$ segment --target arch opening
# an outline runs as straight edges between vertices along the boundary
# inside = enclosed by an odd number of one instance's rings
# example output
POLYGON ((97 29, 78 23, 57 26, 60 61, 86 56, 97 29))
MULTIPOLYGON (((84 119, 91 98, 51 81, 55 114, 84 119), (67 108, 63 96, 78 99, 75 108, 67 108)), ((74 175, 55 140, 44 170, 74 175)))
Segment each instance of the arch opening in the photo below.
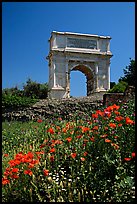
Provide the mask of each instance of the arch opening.
POLYGON ((87 96, 86 85, 86 77, 82 72, 77 70, 74 70, 70 72, 70 98, 71 96, 74 97, 82 97, 87 96))
MULTIPOLYGON (((71 69, 70 73, 71 74, 70 78, 70 96, 72 93, 72 84, 73 86, 72 82, 73 83, 72 79, 75 80, 74 84, 76 84, 76 80, 77 81, 78 89, 76 90, 81 89, 82 89, 83 92, 83 88, 85 89, 83 93, 82 92, 82 96, 90 96, 92 94, 94 86, 94 81, 93 72, 88 66, 81 64, 75 66, 71 69), (78 81, 80 78, 80 82, 79 85, 77 79, 78 78, 73 79, 73 77, 71 80, 72 75, 71 73, 74 71, 78 71, 77 73, 79 72, 80 73, 79 76, 78 81), (83 77, 83 80, 81 80, 82 79, 83 77), (81 81, 83 82, 82 84, 81 81), (81 73, 81 77, 80 75, 81 73)), ((77 77, 79 75, 75 76, 77 77)), ((74 85, 73 88, 74 90, 74 85)))

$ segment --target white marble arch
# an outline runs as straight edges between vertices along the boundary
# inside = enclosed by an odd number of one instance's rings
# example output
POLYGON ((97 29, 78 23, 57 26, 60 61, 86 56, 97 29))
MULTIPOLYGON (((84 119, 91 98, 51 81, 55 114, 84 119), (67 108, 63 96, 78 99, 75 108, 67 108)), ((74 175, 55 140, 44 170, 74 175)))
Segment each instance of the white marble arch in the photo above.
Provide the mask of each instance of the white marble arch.
POLYGON ((110 51, 110 36, 102 36, 87 34, 74 33, 66 32, 61 32, 53 31, 49 40, 50 44, 50 48, 49 55, 46 57, 49 61, 49 98, 53 98, 57 99, 64 98, 70 98, 70 72, 76 70, 81 71, 86 76, 87 80, 87 97, 97 92, 105 92, 110 89, 110 58, 112 57, 112 53, 110 51))

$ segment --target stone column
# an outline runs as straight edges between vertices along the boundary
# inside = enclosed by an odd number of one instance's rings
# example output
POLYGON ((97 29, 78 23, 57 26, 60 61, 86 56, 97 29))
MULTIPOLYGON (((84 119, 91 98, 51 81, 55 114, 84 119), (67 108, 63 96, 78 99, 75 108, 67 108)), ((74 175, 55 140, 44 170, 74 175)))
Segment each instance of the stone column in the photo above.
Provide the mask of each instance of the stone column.
POLYGON ((56 72, 55 62, 53 62, 53 71, 54 69, 53 74, 54 86, 55 88, 56 86, 56 75, 55 70, 56 72))
POLYGON ((68 61, 67 59, 66 64, 66 98, 69 98, 70 96, 70 74, 68 61))
POLYGON ((107 62, 107 77, 108 87, 108 91, 110 88, 110 62, 111 61, 107 62))
POLYGON ((96 81, 96 88, 95 86, 97 92, 99 88, 98 85, 98 63, 95 63, 95 69, 96 81))

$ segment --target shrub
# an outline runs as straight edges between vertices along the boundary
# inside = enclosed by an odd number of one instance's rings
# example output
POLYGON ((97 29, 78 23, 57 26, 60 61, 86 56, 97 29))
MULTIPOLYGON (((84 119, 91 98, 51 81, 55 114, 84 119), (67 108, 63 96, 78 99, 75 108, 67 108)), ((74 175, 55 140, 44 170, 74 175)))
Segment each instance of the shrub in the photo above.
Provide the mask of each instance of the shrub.
POLYGON ((22 98, 22 96, 7 94, 2 94, 2 107, 3 109, 8 108, 14 108, 23 107, 27 107, 36 102, 37 100, 38 99, 33 99, 29 97, 25 97, 23 96, 22 98))
POLYGON ((36 98, 40 98, 38 99, 43 98, 47 98, 48 94, 48 87, 47 83, 43 84, 38 83, 33 81, 29 78, 26 83, 27 84, 23 86, 24 91, 24 95, 27 97, 36 98))
POLYGON ((124 93, 126 88, 128 84, 129 83, 122 81, 119 82, 119 83, 113 86, 114 87, 107 92, 111 93, 124 93))

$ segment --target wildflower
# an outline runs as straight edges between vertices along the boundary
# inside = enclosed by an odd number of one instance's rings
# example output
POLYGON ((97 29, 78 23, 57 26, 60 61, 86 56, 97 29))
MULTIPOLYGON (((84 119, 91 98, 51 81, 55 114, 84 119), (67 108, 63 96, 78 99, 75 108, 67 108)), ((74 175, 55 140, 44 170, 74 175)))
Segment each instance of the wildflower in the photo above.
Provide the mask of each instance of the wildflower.
POLYGON ((124 117, 120 116, 116 116, 115 119, 116 121, 120 121, 124 119, 124 117))
POLYGON ((114 123, 109 123, 109 126, 112 128, 116 128, 116 124, 114 123))
POLYGON ((121 123, 119 123, 118 126, 120 127, 124 124, 121 123))
POLYGON ((83 157, 79 158, 82 160, 80 161, 85 161, 85 158, 83 157))
POLYGON ((32 152, 28 152, 27 157, 31 159, 34 157, 34 156, 32 152))
POLYGON ((10 181, 6 178, 2 178, 2 184, 5 185, 10 183, 10 181))
POLYGON ((119 146, 117 144, 113 143, 111 143, 111 146, 115 147, 113 148, 117 150, 118 148, 119 150, 119 146))
POLYGON ((108 127, 105 126, 104 129, 107 130, 108 130, 108 127))
POLYGON ((24 173, 24 174, 28 174, 28 175, 32 176, 32 174, 33 174, 31 170, 27 169, 29 170, 25 170, 24 173))
POLYGON ((45 147, 46 145, 45 144, 41 144, 40 147, 41 148, 45 147))
POLYGON ((124 158, 125 161, 130 161, 132 159, 130 158, 124 158))
POLYGON ((99 116, 104 116, 104 112, 103 112, 100 110, 96 110, 96 114, 101 115, 99 116))
POLYGON ((116 111, 113 112, 117 115, 120 115, 120 112, 116 111))
POLYGON ((80 139, 82 136, 83 135, 80 135, 76 136, 76 138, 80 139))
POLYGON ((75 153, 71 153, 71 157, 74 159, 75 158, 77 154, 75 153))
POLYGON ((90 128, 86 127, 81 126, 83 127, 80 129, 82 129, 82 133, 84 133, 90 130, 90 128))
POLYGON ((20 177, 18 175, 14 174, 10 176, 10 177, 14 179, 18 179, 20 177))
POLYGON ((85 157, 88 153, 89 152, 84 152, 83 154, 85 157))
POLYGON ((66 138, 67 141, 69 142, 73 139, 70 137, 66 138))
POLYGON ((44 151, 39 151, 41 152, 35 152, 37 155, 44 154, 44 151))
POLYGON ((48 176, 49 174, 49 170, 43 170, 44 174, 44 176, 48 176))
POLYGON ((135 152, 133 152, 132 155, 133 159, 135 156, 135 152))
POLYGON ((98 130, 98 126, 94 126, 92 129, 94 130, 98 130))
POLYGON ((126 124, 134 124, 134 121, 132 120, 128 117, 126 117, 125 121, 126 119, 126 124))
POLYGON ((101 138, 105 138, 109 135, 105 134, 100 136, 101 138))
POLYGON ((37 122, 40 123, 43 121, 40 119, 38 119, 37 122))
POLYGON ((57 149, 54 148, 50 149, 50 153, 54 153, 56 150, 57 149))
POLYGON ((10 155, 5 153, 5 154, 2 156, 7 157, 10 155))
POLYGON ((28 166, 28 168, 33 168, 34 166, 34 164, 30 163, 28 166))
POLYGON ((54 134, 54 130, 51 128, 50 128, 46 131, 49 132, 50 134, 54 134))
POLYGON ((13 167, 12 172, 16 173, 20 170, 18 168, 14 168, 13 167))
POLYGON ((53 162, 55 158, 53 157, 55 156, 50 156, 50 161, 52 161, 53 162))
POLYGON ((106 144, 107 143, 110 143, 112 141, 108 139, 105 139, 106 144))
POLYGON ((98 118, 98 114, 92 114, 92 118, 98 118))
POLYGON ((93 137, 92 137, 89 139, 93 142, 95 142, 95 138, 93 137))

